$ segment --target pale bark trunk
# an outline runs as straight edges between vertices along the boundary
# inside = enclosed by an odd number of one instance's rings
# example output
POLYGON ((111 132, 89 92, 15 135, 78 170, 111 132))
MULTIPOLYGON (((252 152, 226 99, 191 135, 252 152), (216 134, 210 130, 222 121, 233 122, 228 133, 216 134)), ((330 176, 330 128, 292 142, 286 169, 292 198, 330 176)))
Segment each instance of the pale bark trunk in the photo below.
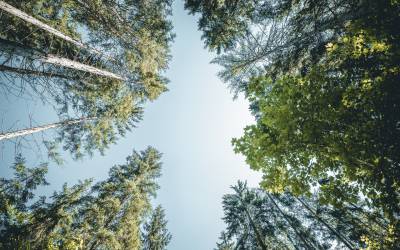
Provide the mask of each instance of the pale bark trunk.
POLYGON ((72 125, 89 121, 96 119, 94 118, 88 118, 84 117, 82 118, 76 119, 59 122, 30 128, 4 133, 0 133, 0 141, 2 140, 11 139, 17 137, 24 136, 43 131, 54 128, 65 126, 72 125))
POLYGON ((70 42, 79 47, 95 53, 101 55, 102 55, 102 52, 96 49, 90 47, 64 34, 56 29, 55 29, 35 18, 20 10, 8 4, 3 1, 0 1, 0 9, 1 9, 34 25, 66 41, 70 42))
POLYGON ((113 78, 120 80, 124 79, 120 76, 115 74, 104 70, 99 69, 95 67, 77 62, 66 58, 61 58, 54 55, 47 55, 47 56, 39 59, 45 63, 48 63, 61 66, 86 72, 97 75, 113 78))
POLYGON ((46 55, 32 48, 22 46, 14 42, 2 39, 0 39, 2 45, 2 49, 7 49, 10 53, 14 53, 18 55, 28 57, 42 61, 43 63, 47 63, 60 66, 77 70, 89 73, 106 77, 114 78, 120 80, 124 79, 120 76, 111 72, 107 71, 88 65, 77 62, 66 58, 62 58, 54 55, 46 55))

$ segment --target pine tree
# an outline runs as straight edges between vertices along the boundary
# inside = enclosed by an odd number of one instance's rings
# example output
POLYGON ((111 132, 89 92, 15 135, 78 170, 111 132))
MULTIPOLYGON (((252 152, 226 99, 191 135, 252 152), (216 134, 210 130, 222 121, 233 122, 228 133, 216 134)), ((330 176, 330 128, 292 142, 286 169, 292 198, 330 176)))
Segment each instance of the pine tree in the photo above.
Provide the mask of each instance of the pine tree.
MULTIPOLYGON (((220 241, 217 245, 217 249, 262 249, 259 239, 263 241, 267 249, 330 249, 334 246, 338 249, 356 249, 368 247, 372 249, 396 249, 398 245, 392 227, 382 214, 374 215, 373 211, 365 212, 362 216, 353 209, 351 204, 345 204, 340 208, 321 203, 316 195, 309 197, 297 197, 290 193, 275 194, 259 189, 252 189, 247 187, 246 183, 240 182, 233 187, 234 193, 225 195, 223 199, 224 219, 227 228, 221 233, 220 241)), ((358 206, 365 207, 361 202, 358 206)))
POLYGON ((12 92, 16 90, 34 93, 46 103, 54 106, 60 118, 60 122, 74 119, 78 117, 97 117, 95 122, 65 127, 57 130, 58 135, 56 142, 64 142, 64 148, 72 152, 75 159, 83 156, 85 152, 90 154, 95 150, 102 152, 118 138, 118 134, 123 135, 141 119, 141 106, 148 100, 153 100, 166 90, 167 79, 163 75, 169 59, 169 47, 173 37, 171 24, 169 20, 171 1, 81 1, 75 0, 61 1, 43 1, 39 0, 19 1, 11 0, 1 4, 7 11, 2 12, 0 26, 8 28, 0 31, 1 71, 6 76, 16 77, 21 80, 12 82, 2 81, 3 88, 12 92), (88 37, 82 43, 82 29, 77 27, 83 27, 88 37))
POLYGON ((143 244, 142 249, 147 250, 165 250, 170 241, 172 237, 168 231, 166 227, 167 226, 167 222, 165 218, 165 213, 161 206, 157 206, 155 210, 153 211, 150 219, 144 225, 144 231, 142 234, 143 244))
POLYGON ((186 0, 185 8, 192 14, 199 14, 199 28, 203 33, 203 38, 207 47, 218 52, 219 56, 215 58, 214 62, 221 65, 223 69, 220 73, 221 78, 228 82, 235 93, 245 91, 248 82, 251 77, 266 73, 273 76, 288 72, 293 72, 305 68, 319 60, 326 44, 342 34, 347 24, 364 16, 371 14, 372 7, 368 1, 322 0, 303 0, 299 1, 285 0, 257 0, 253 1, 239 0, 213 1, 199 0, 186 0))
MULTIPOLYGON (((155 196, 158 185, 155 180, 160 176, 161 165, 160 160, 161 154, 154 149, 150 147, 141 152, 134 151, 132 155, 127 158, 126 164, 115 166, 111 168, 107 179, 91 186, 91 181, 83 181, 69 188, 65 183, 62 191, 54 193, 47 202, 45 197, 41 197, 35 201, 33 191, 39 186, 47 183, 44 176, 47 170, 46 166, 30 169, 25 167, 25 164, 21 157, 17 158, 15 166, 16 174, 14 179, 1 179, 0 183, 1 212, 0 220, 1 224, 0 239, 0 247, 6 249, 26 248, 33 249, 139 249, 147 243, 141 237, 145 232, 140 231, 147 215, 151 210, 150 198, 155 196)), ((163 247, 167 244, 171 236, 166 229, 166 223, 163 219, 163 212, 159 207, 153 217, 159 219, 162 225, 161 234, 163 247)))

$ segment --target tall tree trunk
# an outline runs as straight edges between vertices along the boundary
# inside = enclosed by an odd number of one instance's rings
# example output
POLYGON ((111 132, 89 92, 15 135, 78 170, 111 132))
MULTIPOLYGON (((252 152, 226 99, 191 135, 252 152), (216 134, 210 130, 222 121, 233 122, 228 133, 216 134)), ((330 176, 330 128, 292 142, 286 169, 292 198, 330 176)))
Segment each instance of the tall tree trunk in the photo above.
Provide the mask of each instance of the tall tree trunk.
POLYGON ((326 222, 314 211, 303 201, 298 197, 296 197, 296 199, 319 221, 324 225, 336 236, 339 241, 346 245, 349 249, 353 250, 355 249, 352 245, 352 244, 347 241, 341 234, 334 229, 326 222))
POLYGON ((280 208, 272 197, 268 192, 266 192, 268 197, 272 202, 273 204, 281 214, 284 218, 289 224, 292 227, 296 234, 301 240, 305 245, 307 248, 308 249, 314 249, 314 247, 310 246, 308 242, 306 240, 297 229, 293 224, 291 220, 288 217, 280 208))
POLYGON ((114 78, 119 80, 123 80, 124 78, 118 75, 111 72, 94 67, 89 65, 83 64, 79 62, 49 54, 47 55, 35 49, 27 47, 11 41, 0 39, 0 44, 2 45, 1 49, 5 50, 11 54, 16 54, 25 57, 38 60, 44 62, 42 63, 47 63, 60 66, 77 70, 89 73, 106 77, 114 78))
POLYGON ((54 128, 56 128, 64 126, 72 125, 89 121, 95 120, 97 118, 90 118, 82 117, 82 118, 70 120, 44 125, 36 127, 29 128, 5 133, 0 133, 0 141, 2 140, 11 139, 17 137, 28 135, 39 132, 54 128))
POLYGON ((116 74, 88 65, 84 64, 65 58, 58 57, 54 55, 48 55, 39 59, 45 63, 48 63, 65 67, 77 70, 86 72, 97 75, 113 78, 120 80, 124 79, 120 76, 116 74))
POLYGON ((30 23, 56 36, 66 41, 70 42, 79 47, 95 53, 102 56, 102 52, 96 49, 90 47, 64 34, 56 29, 55 29, 35 18, 20 10, 8 4, 3 1, 0 1, 0 9, 1 9, 11 14, 24 20, 25 21, 30 23))

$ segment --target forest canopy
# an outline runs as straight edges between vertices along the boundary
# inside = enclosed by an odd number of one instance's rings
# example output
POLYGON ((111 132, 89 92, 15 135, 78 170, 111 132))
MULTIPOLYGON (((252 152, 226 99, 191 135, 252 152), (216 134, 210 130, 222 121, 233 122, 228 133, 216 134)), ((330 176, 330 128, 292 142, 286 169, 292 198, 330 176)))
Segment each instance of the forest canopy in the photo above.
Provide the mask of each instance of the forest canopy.
MULTIPOLYGON (((357 1, 299 0, 213 1, 187 0, 185 5, 191 14, 199 14, 198 28, 203 32, 203 38, 207 47, 219 54, 213 61, 223 67, 220 75, 229 85, 236 95, 243 94, 250 103, 250 109, 256 120, 256 124, 245 127, 243 136, 232 140, 235 152, 243 154, 251 168, 264 173, 261 187, 268 192, 277 193, 289 192, 296 196, 317 194, 318 202, 340 208, 350 203, 365 202, 369 210, 382 214, 389 221, 396 240, 400 240, 400 157, 400 90, 397 85, 400 79, 400 33, 397 25, 400 21, 400 3, 396 1, 377 1, 363 0, 357 1)), ((369 248, 396 249, 394 245, 388 246, 370 243, 369 248)))
MULTIPOLYGON (((262 177, 259 187, 248 187, 246 182, 240 181, 221 199, 225 225, 215 249, 362 249, 375 250, 400 249, 400 87, 400 0, 184 0, 185 10, 195 17, 206 48, 216 57, 211 62, 220 65, 219 77, 228 85, 234 98, 244 96, 255 121, 244 128, 242 135, 231 140, 233 152, 243 155, 250 169, 260 172, 262 177)), ((0 249, 135 249, 164 250, 173 238, 168 230, 165 210, 154 202, 161 170, 161 153, 151 147, 139 152, 134 150, 124 164, 111 166, 106 180, 82 180, 51 195, 40 196, 40 188, 48 184, 47 174, 50 166, 63 164, 65 155, 71 155, 73 162, 96 154, 105 155, 109 147, 123 137, 141 121, 146 104, 157 100, 161 94, 168 90, 166 74, 171 57, 171 45, 175 37, 172 25, 172 0, 0 0, 0 96, 5 99, 11 96, 22 102, 28 97, 53 111, 52 121, 34 122, 23 128, 11 128, 0 131, 0 144, 15 148, 15 161, 11 169, 13 176, 0 177, 0 249), (47 158, 30 163, 23 153, 32 139, 31 148, 38 151, 45 149, 47 158), (39 144, 33 136, 41 134, 39 144)))

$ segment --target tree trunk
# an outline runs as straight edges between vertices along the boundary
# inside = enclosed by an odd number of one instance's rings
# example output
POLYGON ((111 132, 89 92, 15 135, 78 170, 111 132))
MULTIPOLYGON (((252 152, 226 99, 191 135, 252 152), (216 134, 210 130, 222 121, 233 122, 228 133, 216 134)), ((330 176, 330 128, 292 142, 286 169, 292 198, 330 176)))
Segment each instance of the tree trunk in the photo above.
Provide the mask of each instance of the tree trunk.
POLYGON ((104 70, 98 68, 65 58, 59 57, 55 55, 50 55, 52 54, 47 55, 35 49, 27 47, 11 41, 0 39, 0 42, 2 46, 2 49, 6 49, 9 53, 14 54, 33 59, 36 59, 43 62, 43 63, 47 63, 60 66, 77 70, 89 73, 106 77, 114 78, 120 80, 125 79, 120 76, 111 72, 104 70))
POLYGON ((102 52, 96 49, 90 47, 64 34, 56 29, 55 29, 35 18, 20 10, 8 4, 3 1, 0 1, 0 9, 1 9, 11 14, 24 20, 25 21, 30 23, 56 36, 66 41, 70 42, 79 47, 95 53, 102 56, 102 52))
POLYGON ((95 120, 97 118, 90 118, 82 117, 82 118, 70 120, 44 125, 36 127, 29 128, 11 132, 4 133, 0 133, 0 141, 2 140, 11 139, 17 137, 28 135, 39 132, 54 128, 65 126, 72 125, 89 121, 95 120))
POLYGON ((40 59, 43 62, 61 66, 94 74, 117 79, 119 80, 123 80, 124 79, 120 76, 105 70, 99 69, 95 67, 77 62, 66 58, 61 58, 54 55, 47 55, 47 56, 40 59))
POLYGON ((272 202, 274 205, 282 215, 284 218, 289 224, 292 227, 296 234, 306 246, 308 250, 309 249, 314 249, 314 247, 310 246, 308 242, 304 238, 301 234, 293 224, 287 216, 279 207, 276 203, 274 199, 272 197, 268 192, 266 192, 268 197, 272 202))
POLYGON ((319 221, 324 225, 336 236, 339 241, 346 245, 349 249, 354 250, 354 247, 339 233, 335 230, 326 222, 318 215, 303 201, 300 198, 296 197, 297 200, 319 221))

